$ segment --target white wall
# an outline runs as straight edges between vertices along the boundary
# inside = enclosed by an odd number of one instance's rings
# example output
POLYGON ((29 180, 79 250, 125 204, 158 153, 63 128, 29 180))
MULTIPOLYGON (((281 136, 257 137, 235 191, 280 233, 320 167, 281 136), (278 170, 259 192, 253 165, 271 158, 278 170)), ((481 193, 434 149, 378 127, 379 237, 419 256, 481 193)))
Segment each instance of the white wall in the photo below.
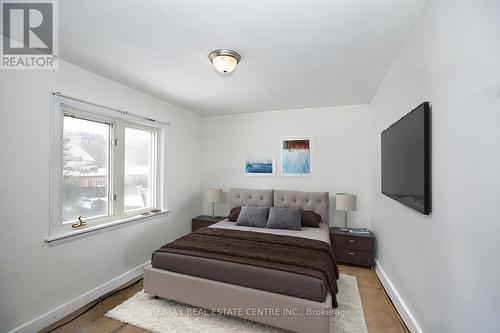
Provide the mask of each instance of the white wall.
POLYGON ((500 221, 498 210, 500 199, 500 3, 496 0, 431 0, 373 100, 372 107, 373 132, 372 137, 372 194, 373 228, 377 238, 377 259, 424 332, 499 332, 500 288, 499 284, 500 268, 500 221), (426 99, 432 103, 432 195, 433 213, 428 218, 380 194, 380 132, 426 99))
MULTIPOLYGON (((339 192, 350 192, 358 195, 358 211, 349 213, 350 226, 369 226, 371 213, 370 206, 370 111, 367 105, 315 108, 232 115, 206 118, 204 122, 204 187, 221 187, 226 191, 232 187, 299 190, 306 191, 329 191, 331 196, 330 224, 343 225, 344 212, 337 212, 334 220, 334 193, 339 192), (280 161, 280 138, 284 136, 308 136, 312 137, 313 171, 312 177, 301 178, 276 176, 268 177, 245 176, 243 170, 244 161, 246 154, 274 154, 279 169, 280 161)), ((222 215, 227 212, 227 205, 218 205, 217 213, 222 215)), ((205 205, 205 213, 211 212, 210 206, 205 205)))
POLYGON ((5 332, 18 326, 63 304, 149 260, 153 250, 167 242, 189 231, 191 218, 202 212, 202 117, 95 74, 61 61, 59 70, 19 71, 0 71, 0 139, 1 145, 0 182, 1 186, 0 213, 0 332, 5 332), (50 91, 57 91, 94 102, 125 109, 137 113, 173 122, 168 131, 167 156, 166 201, 172 212, 168 217, 159 217, 153 220, 96 235, 50 248, 43 240, 48 235, 49 219, 49 117, 50 91))

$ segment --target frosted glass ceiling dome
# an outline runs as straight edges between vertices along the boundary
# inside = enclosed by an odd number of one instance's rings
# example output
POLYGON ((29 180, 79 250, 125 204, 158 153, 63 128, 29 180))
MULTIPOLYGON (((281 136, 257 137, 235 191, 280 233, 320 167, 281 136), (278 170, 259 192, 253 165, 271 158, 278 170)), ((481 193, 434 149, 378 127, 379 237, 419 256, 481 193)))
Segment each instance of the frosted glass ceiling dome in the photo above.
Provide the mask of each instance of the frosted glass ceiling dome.
POLYGON ((235 51, 227 49, 219 49, 213 51, 209 54, 209 58, 213 65, 216 70, 221 73, 230 73, 234 71, 237 65, 241 61, 241 56, 235 51))

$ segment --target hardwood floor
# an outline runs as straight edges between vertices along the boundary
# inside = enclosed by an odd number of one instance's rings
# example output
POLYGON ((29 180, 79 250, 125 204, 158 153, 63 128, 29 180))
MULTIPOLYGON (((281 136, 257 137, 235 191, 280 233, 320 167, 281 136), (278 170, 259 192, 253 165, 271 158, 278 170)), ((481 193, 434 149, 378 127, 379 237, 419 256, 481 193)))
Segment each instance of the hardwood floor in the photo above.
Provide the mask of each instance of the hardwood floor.
POLYGON ((340 271, 345 274, 356 276, 360 295, 362 302, 365 319, 369 333, 409 333, 409 331, 396 311, 373 270, 345 265, 339 265, 340 271))
MULTIPOLYGON (((117 292, 95 304, 85 307, 43 330, 42 332, 70 333, 148 333, 144 330, 103 316, 105 313, 133 295, 143 288, 142 279, 131 284, 124 289, 117 292)), ((356 276, 359 290, 362 301, 365 319, 369 333, 405 333, 409 332, 396 312, 375 274, 373 270, 358 267, 343 265, 339 265, 339 269, 343 273, 356 276)))

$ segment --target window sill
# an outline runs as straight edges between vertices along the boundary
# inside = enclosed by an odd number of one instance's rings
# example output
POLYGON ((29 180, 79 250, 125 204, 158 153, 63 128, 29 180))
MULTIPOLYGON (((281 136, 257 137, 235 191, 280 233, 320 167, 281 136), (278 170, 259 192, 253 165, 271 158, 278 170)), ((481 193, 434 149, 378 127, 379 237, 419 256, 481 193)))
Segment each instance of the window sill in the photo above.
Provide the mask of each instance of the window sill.
POLYGON ((46 238, 45 241, 50 245, 48 246, 53 246, 65 243, 96 234, 120 228, 128 225, 133 222, 142 222, 159 216, 168 215, 169 212, 170 214, 170 210, 165 210, 160 212, 151 214, 146 216, 142 215, 138 215, 119 220, 106 223, 94 226, 90 226, 62 234, 46 238))

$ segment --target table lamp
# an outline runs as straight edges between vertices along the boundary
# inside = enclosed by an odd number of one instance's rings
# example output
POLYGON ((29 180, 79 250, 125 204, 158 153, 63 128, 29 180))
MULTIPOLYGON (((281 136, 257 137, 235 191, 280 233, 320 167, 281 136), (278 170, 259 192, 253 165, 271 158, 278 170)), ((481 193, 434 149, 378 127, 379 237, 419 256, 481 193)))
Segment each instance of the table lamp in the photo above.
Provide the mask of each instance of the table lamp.
POLYGON ((206 200, 207 202, 212 204, 212 218, 216 218, 215 217, 214 209, 215 203, 218 203, 222 201, 222 193, 223 193, 222 189, 214 189, 210 188, 206 190, 206 200))
POLYGON ((348 227, 347 218, 348 211, 356 211, 357 205, 357 199, 356 195, 354 195, 346 193, 337 193, 336 196, 336 210, 345 211, 345 228, 342 228, 341 231, 349 231, 348 227))

